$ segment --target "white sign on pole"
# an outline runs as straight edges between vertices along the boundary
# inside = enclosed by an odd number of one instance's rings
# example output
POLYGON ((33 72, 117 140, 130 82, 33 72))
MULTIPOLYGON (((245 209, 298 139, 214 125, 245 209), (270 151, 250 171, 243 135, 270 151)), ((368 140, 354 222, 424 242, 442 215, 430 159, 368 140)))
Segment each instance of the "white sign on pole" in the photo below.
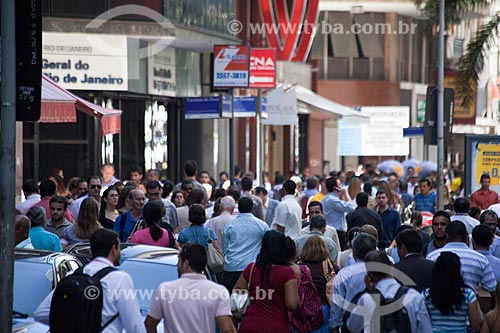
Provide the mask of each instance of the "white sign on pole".
POLYGON ((403 136, 403 128, 409 127, 409 118, 410 116, 409 107, 403 106, 390 106, 386 107, 361 107, 361 113, 370 117, 368 123, 339 122, 338 141, 339 145, 338 150, 340 156, 403 156, 409 154, 409 139, 403 136))
POLYGON ((249 46, 214 45, 214 59, 213 66, 214 70, 213 85, 215 87, 247 87, 249 82, 249 46))
POLYGON ((262 124, 267 125, 298 125, 297 99, 295 89, 291 88, 285 92, 282 85, 278 87, 266 95, 267 101, 267 105, 268 119, 262 119, 262 124))
POLYGON ((127 59, 127 43, 126 36, 97 34, 61 33, 43 32, 43 50, 42 71, 60 86, 67 89, 84 90, 108 90, 123 91, 128 90, 127 59))

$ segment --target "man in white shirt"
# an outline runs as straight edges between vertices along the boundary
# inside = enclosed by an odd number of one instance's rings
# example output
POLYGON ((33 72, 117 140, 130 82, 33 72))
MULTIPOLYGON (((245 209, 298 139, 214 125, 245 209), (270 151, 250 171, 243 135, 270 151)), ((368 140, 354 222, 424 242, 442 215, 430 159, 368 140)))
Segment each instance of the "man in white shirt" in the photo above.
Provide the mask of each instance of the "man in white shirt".
MULTIPOLYGON (((134 291, 134 286, 133 281, 129 274, 119 270, 115 270, 106 275, 100 280, 102 285, 103 295, 103 307, 101 321, 101 325, 106 324, 113 316, 118 315, 102 332, 105 333, 120 333, 124 330, 127 332, 141 333, 145 332, 139 307, 134 291)), ((118 266, 120 259, 120 241, 117 233, 109 229, 104 228, 97 231, 91 236, 90 241, 91 250, 93 255, 93 260, 85 266, 83 272, 92 276, 104 268, 118 266)), ((53 290, 39 306, 34 313, 35 320, 49 325, 51 304, 54 291, 53 290)))
POLYGON ((283 184, 283 190, 286 194, 276 208, 274 217, 271 228, 281 232, 293 239, 298 238, 302 225, 302 210, 294 196, 296 189, 296 182, 289 180, 283 184))
POLYGON ((455 213, 455 215, 451 217, 451 222, 458 221, 462 222, 466 227, 468 234, 471 234, 474 227, 480 224, 478 220, 468 215, 468 211, 470 210, 470 206, 469 201, 465 198, 457 198, 453 204, 455 213))
POLYGON ((222 212, 218 216, 208 220, 206 224, 207 227, 213 229, 217 237, 217 239, 221 248, 225 247, 224 246, 223 239, 223 233, 224 229, 227 225, 234 217, 232 214, 235 208, 235 200, 230 196, 226 196, 221 199, 220 203, 222 212))
POLYGON ((207 262, 207 255, 203 246, 196 243, 188 243, 181 248, 177 265, 180 278, 174 281, 161 283, 157 290, 150 307, 145 323, 146 328, 148 333, 156 333, 158 323, 164 318, 164 329, 165 333, 184 332, 215 332, 217 322, 221 333, 237 333, 232 321, 230 304, 228 291, 222 286, 208 280, 203 272, 207 262))
POLYGON ((39 193, 39 188, 36 182, 32 180, 28 180, 23 183, 22 189, 24 196, 26 200, 24 202, 17 204, 15 208, 22 214, 26 215, 27 211, 34 205, 41 201, 41 197, 39 193))

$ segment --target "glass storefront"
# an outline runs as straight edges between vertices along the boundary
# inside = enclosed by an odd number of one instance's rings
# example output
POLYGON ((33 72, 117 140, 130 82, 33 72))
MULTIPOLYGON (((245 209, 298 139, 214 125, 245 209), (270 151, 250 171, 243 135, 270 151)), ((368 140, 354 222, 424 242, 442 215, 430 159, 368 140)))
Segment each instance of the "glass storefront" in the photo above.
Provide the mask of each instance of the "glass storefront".
POLYGON ((206 31, 211 31, 227 35, 229 35, 226 24, 234 18, 235 6, 234 0, 174 0, 170 1, 168 0, 164 2, 164 16, 175 24, 179 24, 187 26, 191 28, 197 28, 206 31))

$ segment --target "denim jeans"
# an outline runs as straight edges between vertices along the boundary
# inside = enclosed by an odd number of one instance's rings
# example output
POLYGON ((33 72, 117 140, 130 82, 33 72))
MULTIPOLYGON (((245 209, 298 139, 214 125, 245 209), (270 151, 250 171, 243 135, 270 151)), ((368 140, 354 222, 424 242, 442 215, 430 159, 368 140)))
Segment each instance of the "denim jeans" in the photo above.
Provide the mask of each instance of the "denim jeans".
POLYGON ((329 324, 330 312, 330 306, 325 304, 322 304, 322 308, 324 319, 323 325, 318 329, 310 333, 329 333, 328 322, 329 324))

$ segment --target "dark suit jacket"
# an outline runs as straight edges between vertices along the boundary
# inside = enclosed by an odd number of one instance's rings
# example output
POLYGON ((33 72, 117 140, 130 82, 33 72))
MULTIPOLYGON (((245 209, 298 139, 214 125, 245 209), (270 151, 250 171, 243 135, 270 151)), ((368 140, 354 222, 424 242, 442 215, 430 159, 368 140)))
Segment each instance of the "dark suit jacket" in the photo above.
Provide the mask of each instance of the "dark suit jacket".
MULTIPOLYGON (((432 279, 432 270, 435 262, 423 258, 420 254, 411 254, 396 264, 395 268, 403 273, 415 282, 416 286, 409 286, 415 288, 418 292, 422 292, 425 289, 430 287, 432 279)), ((397 276, 399 272, 395 272, 395 278, 399 280, 397 276)), ((406 284, 402 281, 398 281, 404 284, 406 284)))
POLYGON ((383 226, 381 218, 379 214, 374 210, 370 209, 366 207, 357 207, 354 212, 349 213, 346 215, 346 219, 348 227, 348 230, 354 227, 360 227, 366 224, 372 225, 377 229, 379 242, 383 237, 383 226))

